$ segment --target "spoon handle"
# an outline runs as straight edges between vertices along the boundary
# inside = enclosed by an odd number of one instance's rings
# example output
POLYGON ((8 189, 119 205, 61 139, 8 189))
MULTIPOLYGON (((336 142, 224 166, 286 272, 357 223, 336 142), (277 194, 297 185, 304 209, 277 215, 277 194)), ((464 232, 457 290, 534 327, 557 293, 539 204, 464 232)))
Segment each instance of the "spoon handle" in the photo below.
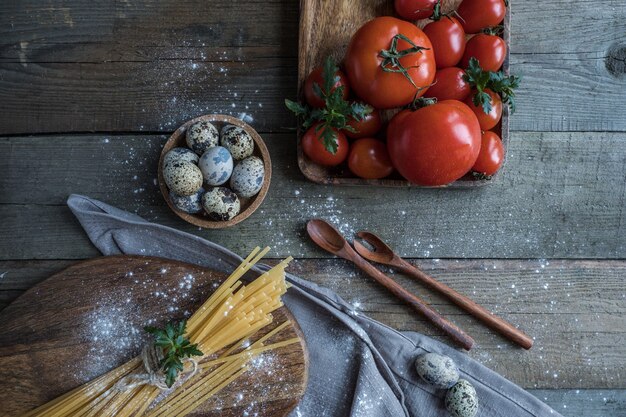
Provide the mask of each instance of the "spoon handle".
POLYGON ((400 261, 393 265, 397 267, 404 273, 413 277, 429 287, 445 296, 457 305, 486 325, 504 336, 508 339, 516 343, 525 349, 530 349, 533 344, 533 339, 520 330, 515 327, 510 323, 489 311, 466 296, 458 292, 444 284, 436 280, 403 259, 399 258, 400 261))
POLYGON ((408 291, 389 277, 377 269, 359 255, 355 253, 350 258, 356 265, 397 297, 409 305, 423 315, 432 323, 447 334, 452 339, 465 349, 470 350, 474 344, 474 340, 462 330, 452 323, 447 320, 432 308, 427 305, 427 303, 408 291))

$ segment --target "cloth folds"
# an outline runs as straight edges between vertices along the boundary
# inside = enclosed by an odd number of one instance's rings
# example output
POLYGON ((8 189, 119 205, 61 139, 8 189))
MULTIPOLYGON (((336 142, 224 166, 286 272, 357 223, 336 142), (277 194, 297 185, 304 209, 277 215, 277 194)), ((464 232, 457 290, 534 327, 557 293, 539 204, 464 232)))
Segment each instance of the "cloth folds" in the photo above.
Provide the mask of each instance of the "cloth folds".
MULTIPOLYGON (((290 416, 297 417, 387 417, 424 417, 447 416, 443 399, 446 391, 438 390, 420 380, 413 367, 415 358, 419 353, 436 352, 451 357, 459 366, 462 378, 469 380, 476 388, 480 403, 478 417, 492 417, 561 416, 558 413, 521 388, 480 364, 463 353, 423 335, 413 332, 398 332, 354 310, 352 306, 332 291, 288 273, 287 279, 293 285, 284 298, 284 302, 296 318, 305 335, 310 361, 308 386, 303 399, 290 416)), ((138 216, 83 196, 73 195, 68 198, 68 205, 93 243, 104 255, 131 254, 162 257, 200 265, 225 272, 231 272, 243 258, 220 246, 196 236, 168 227, 149 222, 138 216)), ((261 272, 269 268, 260 264, 255 271, 261 272)))

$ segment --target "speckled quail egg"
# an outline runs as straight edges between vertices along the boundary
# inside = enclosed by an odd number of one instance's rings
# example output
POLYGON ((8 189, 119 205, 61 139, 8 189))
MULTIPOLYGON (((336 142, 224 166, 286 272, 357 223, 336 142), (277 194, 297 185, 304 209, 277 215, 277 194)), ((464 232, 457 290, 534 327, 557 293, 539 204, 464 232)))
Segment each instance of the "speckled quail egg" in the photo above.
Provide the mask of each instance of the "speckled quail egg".
POLYGON ((445 404, 446 408, 451 415, 455 417, 473 417, 477 414, 478 408, 478 399, 476 391, 472 384, 466 380, 460 379, 454 386, 447 391, 445 399, 445 404))
POLYGON ((229 189, 225 187, 216 187, 208 190, 202 197, 202 205, 209 218, 216 221, 226 221, 235 217, 240 212, 240 202, 237 195, 229 189))
POLYGON ((227 125, 222 129, 221 136, 221 145, 227 149, 228 149, 234 160, 242 160, 252 155, 254 150, 254 142, 251 136, 241 127, 231 125, 227 125))
POLYGON ((265 173, 264 165, 262 160, 255 156, 250 156, 237 164, 233 171, 230 183, 232 190, 242 197, 251 197, 257 194, 262 187, 264 179, 265 173))
POLYGON ((194 165, 193 163, 181 161, 177 161, 166 165, 163 169, 163 177, 166 184, 170 191, 182 196, 189 196, 197 192, 202 186, 202 174, 198 166, 194 165))
POLYGON ((176 161, 191 162, 189 163, 197 164, 199 160, 199 156, 194 152, 188 148, 182 147, 175 147, 166 154, 163 159, 163 166, 176 161))
POLYGON ((442 389, 447 389, 456 384, 459 379, 459 371, 454 361, 449 357, 435 353, 427 353, 418 356, 415 362, 416 371, 421 378, 426 382, 442 389))
POLYGON ((187 130, 186 135, 186 142, 189 148, 190 148, 200 156, 210 148, 219 144, 219 133, 216 127, 208 121, 199 121, 190 126, 187 130))
POLYGON ((189 196, 183 196, 170 192, 170 199, 172 203, 177 209, 190 214, 195 214, 201 212, 203 208, 202 205, 202 196, 205 192, 204 188, 200 188, 197 192, 189 196))
POLYGON ((201 171, 207 185, 212 186, 216 186, 224 184, 230 177, 233 171, 233 158, 225 147, 215 146, 215 147, 209 148, 201 157, 198 165, 201 171))

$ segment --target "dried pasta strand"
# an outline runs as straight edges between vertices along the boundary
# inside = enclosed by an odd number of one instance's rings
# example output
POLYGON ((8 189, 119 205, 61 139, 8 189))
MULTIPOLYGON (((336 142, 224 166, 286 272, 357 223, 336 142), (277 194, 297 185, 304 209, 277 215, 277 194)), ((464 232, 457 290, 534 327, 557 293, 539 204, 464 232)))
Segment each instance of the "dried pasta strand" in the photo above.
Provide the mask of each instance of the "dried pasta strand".
POLYGON ((127 376, 145 373, 140 357, 134 358, 117 368, 23 415, 25 417, 65 417, 90 417, 102 415, 121 417, 182 417, 187 415, 246 371, 249 360, 266 351, 277 349, 299 342, 297 337, 273 343, 265 343, 290 324, 287 320, 251 343, 243 343, 273 321, 272 312, 283 305, 281 298, 289 286, 285 281, 285 268, 292 258, 287 258, 248 284, 244 284, 241 279, 270 249, 256 247, 233 272, 196 311, 187 322, 187 335, 192 343, 197 343, 204 354, 200 361, 199 372, 182 383, 184 390, 176 386, 170 390, 163 392, 154 386, 144 385, 120 391, 118 381, 127 376), (219 351, 223 352, 217 357, 213 356, 219 351))

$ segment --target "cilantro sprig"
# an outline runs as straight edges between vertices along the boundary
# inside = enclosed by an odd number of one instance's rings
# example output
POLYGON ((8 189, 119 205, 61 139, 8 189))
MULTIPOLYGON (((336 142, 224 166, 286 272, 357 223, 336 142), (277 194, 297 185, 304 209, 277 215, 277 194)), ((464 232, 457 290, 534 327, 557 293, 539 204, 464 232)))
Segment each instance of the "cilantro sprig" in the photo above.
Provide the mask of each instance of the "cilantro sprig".
POLYGON ((193 356, 202 356, 203 354, 198 348, 198 344, 191 344, 189 340, 185 337, 186 321, 183 320, 176 324, 171 322, 166 324, 165 328, 161 329, 150 326, 144 327, 145 331, 155 336, 154 344, 162 350, 164 356, 159 365, 166 378, 166 384, 169 388, 174 384, 178 375, 184 368, 182 360, 193 356))
POLYGON ((473 103, 477 106, 482 106, 483 111, 487 114, 491 111, 491 99, 489 95, 485 90, 490 90, 501 95, 503 104, 508 104, 512 113, 516 111, 515 94, 515 89, 519 87, 520 81, 520 77, 513 75, 506 75, 503 70, 496 72, 483 70, 479 62, 476 58, 472 57, 463 77, 465 81, 469 83, 471 87, 475 88, 476 92, 473 97, 473 103))
POLYGON ((317 123, 315 128, 325 147, 330 153, 336 154, 338 146, 337 130, 344 130, 355 133, 355 129, 348 124, 351 118, 360 121, 374 110, 371 106, 357 102, 348 102, 343 98, 344 86, 334 87, 341 80, 337 74, 338 68, 330 57, 325 61, 322 72, 323 85, 313 84, 313 92, 324 100, 325 106, 321 108, 312 108, 308 105, 285 99, 285 106, 302 120, 302 128, 307 129, 317 123))

